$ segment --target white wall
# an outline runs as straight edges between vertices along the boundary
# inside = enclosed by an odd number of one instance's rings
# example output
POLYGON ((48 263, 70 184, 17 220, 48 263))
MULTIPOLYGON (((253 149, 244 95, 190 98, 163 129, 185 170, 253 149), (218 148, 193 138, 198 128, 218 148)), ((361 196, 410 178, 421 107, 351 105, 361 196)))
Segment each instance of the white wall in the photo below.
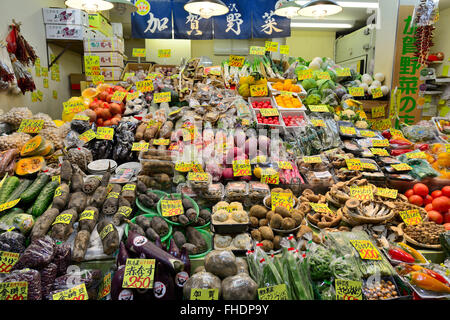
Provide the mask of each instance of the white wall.
MULTIPOLYGON (((42 102, 31 102, 31 93, 26 93, 25 95, 13 96, 0 90, 0 109, 7 111, 14 107, 21 107, 26 106, 30 108, 33 113, 42 112, 47 113, 55 119, 61 119, 62 103, 68 100, 70 96, 69 74, 74 73, 81 73, 82 67, 81 56, 71 51, 67 51, 59 60, 60 74, 61 82, 52 81, 49 72, 49 89, 43 88, 43 77, 35 78, 35 69, 33 66, 32 71, 37 90, 43 91, 43 97, 42 102), (53 89, 58 92, 58 100, 53 99, 52 94, 53 89)), ((24 37, 34 48, 41 61, 41 66, 48 67, 45 31, 42 15, 42 7, 64 7, 64 0, 2 0, 0 14, 0 33, 2 41, 7 34, 9 24, 11 24, 13 18, 18 22, 22 22, 21 32, 24 37)), ((49 46, 49 54, 53 54, 58 55, 62 48, 55 46, 49 46)))

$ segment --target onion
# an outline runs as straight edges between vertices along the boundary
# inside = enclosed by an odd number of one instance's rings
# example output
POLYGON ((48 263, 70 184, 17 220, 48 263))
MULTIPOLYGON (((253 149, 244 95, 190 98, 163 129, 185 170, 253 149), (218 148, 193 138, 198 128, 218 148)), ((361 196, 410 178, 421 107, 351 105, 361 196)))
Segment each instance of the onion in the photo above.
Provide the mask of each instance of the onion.
POLYGON ((361 78, 362 82, 367 83, 369 85, 371 85, 373 81, 372 77, 368 74, 363 74, 361 78))
POLYGON ((374 79, 380 82, 383 82, 385 79, 385 77, 383 73, 377 73, 374 75, 374 79))
POLYGON ((381 86, 381 82, 377 80, 374 80, 371 85, 372 86, 377 87, 375 88, 380 88, 381 86))
POLYGON ((312 70, 319 70, 320 68, 320 64, 314 61, 313 61, 309 64, 309 68, 312 70))
POLYGON ((245 142, 245 152, 251 159, 256 156, 256 154, 258 147, 258 139, 254 136, 250 138, 245 142))
POLYGON ((384 85, 385 86, 381 86, 381 91, 382 91, 384 96, 388 95, 390 91, 389 87, 384 85))
POLYGON ((370 86, 366 83, 362 83, 358 86, 364 88, 364 91, 367 92, 369 87, 370 86))

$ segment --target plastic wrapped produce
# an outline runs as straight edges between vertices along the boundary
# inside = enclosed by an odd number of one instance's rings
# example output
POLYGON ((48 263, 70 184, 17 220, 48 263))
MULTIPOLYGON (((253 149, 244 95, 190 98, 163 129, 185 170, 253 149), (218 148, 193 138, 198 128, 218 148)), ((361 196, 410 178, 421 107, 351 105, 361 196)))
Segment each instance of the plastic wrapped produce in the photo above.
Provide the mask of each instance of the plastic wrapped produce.
POLYGON ((51 298, 52 295, 58 292, 66 290, 81 284, 85 284, 87 290, 89 295, 89 300, 96 299, 96 291, 94 297, 92 294, 90 289, 98 287, 98 286, 102 280, 102 271, 98 269, 88 269, 80 270, 75 268, 67 271, 69 272, 55 279, 53 286, 53 291, 49 293, 48 298, 51 298))
POLYGON ((115 161, 119 163, 130 162, 135 160, 135 153, 131 152, 132 145, 135 139, 134 133, 137 127, 136 123, 130 122, 120 122, 118 127, 115 129, 115 133, 114 138, 115 142, 112 156, 115 161))
POLYGON ((61 136, 61 132, 60 128, 53 127, 51 126, 47 126, 42 129, 39 133, 40 136, 51 141, 56 149, 62 149, 64 146, 63 137, 61 136))
POLYGON ((43 113, 36 113, 38 114, 34 114, 32 117, 33 120, 44 120, 44 123, 43 128, 57 128, 56 124, 54 122, 51 117, 47 114, 43 113))
POLYGON ((49 264, 53 258, 55 254, 55 242, 49 235, 44 237, 33 240, 20 257, 16 264, 14 265, 13 269, 16 270, 24 268, 42 268, 49 264))
POLYGON ((56 264, 52 263, 50 263, 44 268, 40 271, 41 279, 41 288, 42 296, 45 297, 48 293, 52 291, 53 286, 53 282, 54 282, 57 276, 58 268, 56 264))
POLYGON ((257 292, 258 286, 256 282, 246 273, 241 273, 234 276, 229 277, 225 278, 222 282, 223 298, 225 300, 255 300, 257 296, 257 292))
POLYGON ((214 250, 206 255, 205 260, 205 267, 206 271, 210 272, 218 276, 223 279, 227 277, 237 275, 237 269, 236 258, 234 254, 230 251, 222 251, 214 250))
POLYGON ((183 294, 185 299, 189 300, 191 296, 191 289, 217 289, 219 292, 219 297, 220 297, 222 289, 221 281, 218 277, 213 274, 208 272, 203 271, 194 274, 187 280, 183 288, 183 294))
POLYGON ((9 112, 5 113, 0 116, 0 122, 3 122, 11 124, 15 126, 15 127, 19 127, 22 120, 24 119, 28 119, 32 118, 33 114, 32 113, 28 108, 24 107, 19 107, 17 108, 12 108, 9 112))
POLYGON ((68 156, 68 160, 72 163, 78 165, 79 168, 85 172, 87 171, 87 167, 89 163, 93 161, 93 156, 90 150, 86 148, 82 147, 78 147, 80 148, 72 148, 67 151, 68 156))
POLYGON ((24 133, 20 132, 15 132, 10 135, 4 136, 0 136, 0 151, 2 151, 14 148, 21 149, 25 144, 28 141, 32 138, 29 134, 24 133))
POLYGON ((18 253, 22 253, 25 249, 25 236, 22 234, 17 232, 11 231, 12 232, 7 232, 0 234, 0 251, 4 251, 18 253))
POLYGON ((29 269, 25 269, 23 270, 17 270, 13 271, 4 278, 2 282, 20 282, 24 281, 28 283, 28 293, 27 300, 42 300, 41 283, 41 277, 39 272, 35 270, 29 269))
POLYGON ((57 244, 55 248, 55 255, 53 261, 53 263, 57 265, 58 271, 58 275, 61 275, 66 273, 68 267, 71 263, 71 249, 70 244, 57 244))

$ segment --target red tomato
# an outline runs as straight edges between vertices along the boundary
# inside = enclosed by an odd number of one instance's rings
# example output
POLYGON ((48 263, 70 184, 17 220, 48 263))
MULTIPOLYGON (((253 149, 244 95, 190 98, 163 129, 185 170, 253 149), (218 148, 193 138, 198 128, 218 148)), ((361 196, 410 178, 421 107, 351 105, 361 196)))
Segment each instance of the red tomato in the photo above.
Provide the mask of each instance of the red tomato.
POLYGON ((450 223, 445 223, 444 226, 446 231, 449 231, 450 229, 450 223))
POLYGON ((423 204, 423 198, 421 196, 417 195, 413 195, 408 198, 409 202, 418 206, 422 206, 423 204))
POLYGON ((427 212, 428 216, 428 218, 432 221, 433 221, 438 224, 442 224, 443 220, 443 215, 438 212, 434 210, 427 212))
POLYGON ((439 197, 443 195, 443 192, 439 190, 436 190, 432 192, 431 195, 431 196, 433 199, 439 197))
POLYGON ((426 195, 424 199, 424 204, 431 204, 433 199, 433 197, 429 195, 426 195))
POLYGON ((450 223, 450 211, 446 212, 443 216, 444 216, 444 223, 450 223))
POLYGON ((446 212, 450 209, 450 198, 449 198, 445 196, 440 196, 442 197, 435 198, 432 202, 433 208, 441 213, 446 212))
POLYGON ((427 212, 433 210, 433 208, 432 203, 428 203, 430 204, 426 204, 425 208, 424 208, 427 212))
POLYGON ((413 186, 414 194, 419 195, 424 197, 429 194, 429 190, 427 186, 425 184, 421 183, 418 183, 413 186))
POLYGON ((441 189, 443 190, 441 190, 444 196, 450 197, 450 186, 446 186, 441 189))
POLYGON ((406 191, 404 195, 408 198, 413 195, 414 195, 414 190, 412 189, 410 189, 406 191))

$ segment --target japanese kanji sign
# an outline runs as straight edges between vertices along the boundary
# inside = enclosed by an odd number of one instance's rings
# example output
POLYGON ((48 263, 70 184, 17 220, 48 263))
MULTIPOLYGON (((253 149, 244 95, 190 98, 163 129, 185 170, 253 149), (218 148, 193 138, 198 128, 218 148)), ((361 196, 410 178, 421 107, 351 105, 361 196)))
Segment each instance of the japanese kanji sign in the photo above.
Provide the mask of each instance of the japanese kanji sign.
POLYGON ((358 281, 354 281, 341 279, 335 279, 336 299, 339 300, 362 300, 362 283, 358 281))
POLYGON ((287 18, 279 16, 275 14, 275 6, 278 0, 255 0, 251 2, 253 7, 252 17, 253 38, 272 38, 289 37, 291 34, 290 24, 291 20, 287 18))
POLYGON ((252 2, 247 0, 222 0, 227 5, 229 12, 224 15, 214 17, 214 39, 248 39, 252 37, 251 32, 251 22, 252 2))
POLYGON ((155 259, 128 259, 127 258, 122 288, 140 288, 149 289, 153 288, 153 283, 155 271, 155 259))
POLYGON ((132 3, 138 8, 137 12, 131 13, 132 33, 132 38, 165 39, 172 39, 172 6, 165 1, 159 0, 132 0, 132 3))
POLYGON ((203 18, 199 15, 187 12, 184 8, 186 1, 176 0, 172 2, 173 7, 174 29, 174 35, 175 39, 182 39, 203 40, 212 39, 213 20, 212 18, 208 19, 203 18))

